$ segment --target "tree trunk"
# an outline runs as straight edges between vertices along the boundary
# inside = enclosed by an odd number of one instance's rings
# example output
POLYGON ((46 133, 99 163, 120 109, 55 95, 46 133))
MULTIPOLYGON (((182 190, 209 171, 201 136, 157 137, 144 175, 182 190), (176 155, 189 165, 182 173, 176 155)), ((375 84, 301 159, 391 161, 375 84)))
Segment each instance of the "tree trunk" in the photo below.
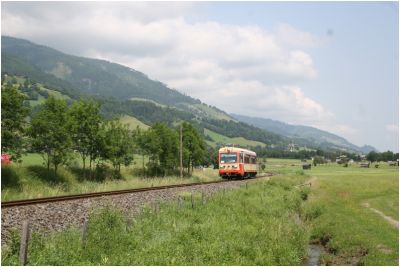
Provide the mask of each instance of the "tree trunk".
POLYGON ((58 164, 54 164, 54 174, 56 178, 57 176, 57 174, 58 164))
POLYGON ((92 156, 89 156, 89 170, 90 178, 93 178, 92 169, 92 160, 93 162, 92 156))
POLYGON ((86 156, 82 156, 83 164, 83 170, 85 174, 86 162, 86 156))
POLYGON ((47 153, 47 168, 48 172, 50 169, 50 155, 51 154, 47 153))
POLYGON ((82 155, 80 156, 82 156, 83 164, 83 175, 85 179, 86 177, 86 171, 85 173, 86 165, 86 156, 82 155))
POLYGON ((142 155, 142 168, 143 176, 145 176, 144 173, 145 175, 144 162, 144 152, 142 155))
POLYGON ((190 177, 190 156, 188 159, 188 168, 187 166, 188 170, 188 174, 190 177))

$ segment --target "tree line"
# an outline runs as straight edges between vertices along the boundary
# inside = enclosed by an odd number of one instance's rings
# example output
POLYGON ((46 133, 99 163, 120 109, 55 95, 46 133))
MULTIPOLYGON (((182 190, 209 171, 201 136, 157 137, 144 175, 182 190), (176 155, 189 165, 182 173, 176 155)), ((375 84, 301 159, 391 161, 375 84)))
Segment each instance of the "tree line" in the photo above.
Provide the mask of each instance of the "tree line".
POLYGON ((53 169, 55 176, 60 165, 64 165, 78 153, 82 161, 83 172, 91 175, 96 168, 104 167, 107 163, 112 166, 115 174, 120 175, 121 165, 129 166, 132 162, 135 154, 143 155, 142 173, 148 175, 155 175, 159 176, 179 173, 180 159, 179 161, 180 125, 182 128, 183 165, 187 174, 191 174, 195 165, 211 164, 211 159, 209 159, 206 145, 202 137, 190 123, 185 122, 174 127, 169 127, 163 123, 155 123, 147 130, 139 129, 131 130, 117 119, 107 120, 101 115, 101 105, 92 99, 82 98, 69 105, 66 100, 58 99, 50 95, 41 106, 31 113, 29 107, 24 103, 26 96, 18 91, 14 86, 6 84, 2 87, 1 120, 2 153, 7 153, 11 155, 13 160, 19 161, 24 151, 41 153, 48 170, 53 169), (145 165, 145 158, 149 159, 145 165))
MULTIPOLYGON (((266 150, 260 147, 253 148, 259 157, 285 158, 298 159, 309 159, 313 158, 318 160, 316 161, 324 161, 328 159, 332 162, 335 162, 338 157, 342 156, 346 156, 347 159, 351 159, 357 162, 365 160, 365 159, 372 162, 379 161, 396 161, 399 157, 399 153, 395 153, 391 151, 381 152, 372 151, 368 153, 364 158, 361 154, 338 151, 327 151, 320 149, 314 150, 310 150, 290 151, 278 149, 270 149, 266 150)), ((321 164, 322 162, 317 163, 321 164)))
POLYGON ((399 159, 399 153, 394 153, 391 151, 382 152, 380 153, 375 151, 371 151, 366 155, 366 159, 371 162, 388 161, 395 161, 399 159))

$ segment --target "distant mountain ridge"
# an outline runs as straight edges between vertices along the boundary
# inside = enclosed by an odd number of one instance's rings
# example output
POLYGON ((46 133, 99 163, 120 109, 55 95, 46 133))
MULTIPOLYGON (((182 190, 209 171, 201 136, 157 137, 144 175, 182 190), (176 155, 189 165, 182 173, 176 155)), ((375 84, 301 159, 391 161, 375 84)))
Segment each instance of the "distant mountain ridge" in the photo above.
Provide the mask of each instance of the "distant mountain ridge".
POLYGON ((377 151, 374 147, 366 145, 360 147, 353 144, 349 142, 344 138, 334 134, 313 127, 300 125, 293 125, 289 124, 279 121, 265 118, 253 117, 235 114, 229 114, 238 120, 255 126, 263 129, 267 129, 272 132, 278 134, 282 135, 286 137, 295 141, 300 141, 301 144, 306 140, 308 141, 310 146, 315 146, 323 148, 330 144, 329 146, 336 145, 338 149, 343 148, 347 148, 348 150, 357 151, 365 153, 372 151, 377 151))
POLYGON ((263 143, 278 149, 286 149, 293 139, 300 145, 315 149, 320 148, 330 150, 345 150, 351 152, 362 152, 362 149, 335 135, 310 127, 301 128, 301 131, 275 124, 266 125, 256 121, 246 122, 246 118, 233 116, 215 107, 207 105, 196 99, 169 88, 161 82, 149 79, 145 74, 131 68, 103 60, 93 59, 69 55, 46 46, 38 45, 26 40, 2 36, 2 60, 2 74, 9 74, 26 77, 33 81, 41 83, 70 97, 76 99, 83 95, 93 97, 101 101, 104 114, 120 114, 134 117, 148 125, 158 121, 163 121, 170 125, 174 125, 181 120, 192 121, 202 132, 206 129, 229 138, 240 137, 250 140, 263 143))

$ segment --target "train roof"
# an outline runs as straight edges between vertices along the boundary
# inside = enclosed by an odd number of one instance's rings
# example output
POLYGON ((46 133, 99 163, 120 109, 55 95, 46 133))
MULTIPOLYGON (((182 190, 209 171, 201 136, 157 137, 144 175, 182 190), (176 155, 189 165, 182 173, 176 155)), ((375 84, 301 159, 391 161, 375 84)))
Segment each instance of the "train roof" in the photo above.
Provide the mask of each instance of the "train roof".
POLYGON ((247 149, 236 147, 223 147, 219 149, 219 153, 223 153, 238 152, 244 152, 248 154, 256 156, 256 153, 253 151, 247 149))

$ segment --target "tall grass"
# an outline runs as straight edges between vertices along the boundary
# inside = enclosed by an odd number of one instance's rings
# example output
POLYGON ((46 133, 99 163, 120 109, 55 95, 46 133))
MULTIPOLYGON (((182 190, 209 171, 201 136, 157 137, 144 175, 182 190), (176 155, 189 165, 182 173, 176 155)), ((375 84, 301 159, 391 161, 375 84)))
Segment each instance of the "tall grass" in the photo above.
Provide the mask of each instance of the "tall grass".
POLYGON ((220 179, 216 170, 208 169, 195 171, 192 177, 181 178, 176 176, 156 177, 149 178, 134 176, 130 170, 122 170, 122 178, 114 179, 111 174, 107 178, 97 179, 100 176, 95 176, 96 179, 85 178, 68 168, 60 167, 56 177, 51 169, 49 172, 45 167, 37 166, 21 167, 11 166, 6 168, 2 168, 2 189, 1 200, 5 201, 21 199, 25 199, 72 194, 107 191, 132 188, 137 188, 177 184, 216 180, 220 179))
POLYGON ((194 170, 192 177, 185 177, 182 179, 176 176, 156 177, 143 177, 142 172, 138 172, 138 168, 142 168, 142 162, 143 158, 139 155, 135 155, 134 162, 130 167, 121 167, 121 175, 117 177, 113 171, 109 166, 105 165, 97 169, 91 175, 87 169, 84 173, 78 157, 69 162, 69 166, 60 167, 56 176, 52 169, 48 170, 43 164, 43 160, 39 154, 30 154, 24 156, 21 164, 14 163, 10 166, 2 167, 2 173, 1 177, 2 183, 1 200, 4 201, 63 195, 105 191, 123 189, 188 183, 217 180, 220 179, 217 170, 210 169, 194 170))
MULTIPOLYGON (((90 217, 86 240, 82 241, 79 229, 71 229, 67 231, 46 236, 36 235, 32 238, 29 249, 29 265, 36 265, 298 265, 302 263, 308 241, 308 234, 305 226, 295 223, 294 216, 299 210, 302 199, 299 190, 291 186, 304 180, 304 176, 292 176, 278 181, 250 183, 249 187, 219 193, 213 196, 203 205, 200 197, 195 197, 195 204, 193 209, 189 200, 178 206, 175 202, 162 203, 158 213, 150 207, 144 209, 142 213, 132 222, 121 212, 110 207, 93 213, 90 217)), ((18 251, 11 249, 19 246, 17 238, 2 252, 2 265, 17 265, 18 251)))

